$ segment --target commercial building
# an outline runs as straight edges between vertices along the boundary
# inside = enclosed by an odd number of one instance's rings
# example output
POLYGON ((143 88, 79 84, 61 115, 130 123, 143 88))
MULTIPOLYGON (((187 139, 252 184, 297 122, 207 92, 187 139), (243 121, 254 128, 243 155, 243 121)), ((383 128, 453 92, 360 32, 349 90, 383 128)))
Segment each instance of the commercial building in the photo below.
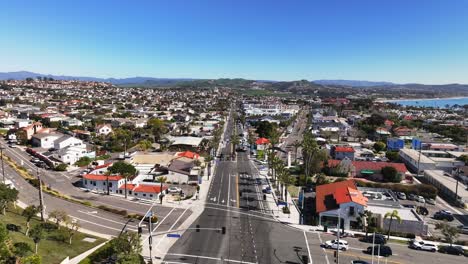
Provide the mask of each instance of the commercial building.
POLYGON ((439 195, 451 200, 457 202, 461 205, 468 206, 468 194, 467 187, 462 181, 458 181, 453 177, 449 174, 441 170, 426 170, 424 173, 424 179, 431 184, 436 187, 439 191, 439 195))

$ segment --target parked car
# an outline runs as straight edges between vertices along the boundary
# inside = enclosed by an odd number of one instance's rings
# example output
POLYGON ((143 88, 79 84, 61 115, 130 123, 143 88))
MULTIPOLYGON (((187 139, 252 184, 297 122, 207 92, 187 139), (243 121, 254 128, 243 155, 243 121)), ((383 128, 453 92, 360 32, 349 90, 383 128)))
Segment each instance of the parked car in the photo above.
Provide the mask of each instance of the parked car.
POLYGON ((174 187, 169 187, 167 190, 168 193, 180 193, 181 189, 181 188, 173 186, 174 187))
POLYGON ((37 158, 33 158, 30 160, 32 163, 36 163, 41 162, 41 160, 37 158))
POLYGON ((408 200, 415 201, 417 198, 418 197, 414 194, 411 193, 407 196, 408 200))
POLYGON ((272 191, 270 187, 265 187, 267 188, 262 189, 262 192, 268 194, 272 193, 272 191))
POLYGON ((405 193, 401 192, 397 193, 397 195, 398 199, 402 200, 406 200, 407 198, 405 193))
POLYGON ((323 245, 323 247, 331 249, 337 249, 345 251, 347 250, 349 246, 348 247, 348 242, 344 240, 339 240, 339 243, 338 240, 328 240, 330 241, 326 241, 323 245))
POLYGON ((433 217, 434 219, 439 220, 446 220, 450 222, 454 220, 454 218, 452 214, 451 213, 449 214, 441 210, 441 211, 435 213, 433 217))
POLYGON ((351 264, 371 264, 369 262, 362 260, 353 260, 352 259, 351 264))
POLYGON ((459 231, 461 234, 465 234, 468 235, 468 226, 464 225, 466 226, 461 225, 459 226, 458 227, 459 231))
POLYGON ((418 250, 423 250, 432 252, 436 252, 438 249, 438 248, 435 244, 428 242, 423 241, 419 241, 413 240, 410 245, 410 249, 411 248, 418 250))
POLYGON ((12 144, 7 145, 11 148, 16 148, 17 147, 16 144, 10 143, 12 144))
POLYGON ((368 254, 372 254, 373 251, 375 255, 387 257, 392 255, 392 250, 389 246, 379 245, 381 246, 377 245, 373 247, 368 247, 366 251, 368 254))
POLYGON ((464 251, 462 247, 458 246, 442 246, 439 248, 439 252, 447 254, 456 255, 464 255, 464 251))
POLYGON ((424 197, 422 196, 417 196, 417 197, 416 201, 421 203, 425 203, 426 202, 424 197))
POLYGON ((429 198, 427 200, 426 198, 426 203, 433 205, 437 204, 436 203, 435 199, 429 198))
POLYGON ((375 238, 374 239, 374 235, 368 235, 368 236, 363 238, 363 241, 369 243, 382 244, 380 245, 386 244, 387 241, 385 236, 381 234, 375 234, 375 238))

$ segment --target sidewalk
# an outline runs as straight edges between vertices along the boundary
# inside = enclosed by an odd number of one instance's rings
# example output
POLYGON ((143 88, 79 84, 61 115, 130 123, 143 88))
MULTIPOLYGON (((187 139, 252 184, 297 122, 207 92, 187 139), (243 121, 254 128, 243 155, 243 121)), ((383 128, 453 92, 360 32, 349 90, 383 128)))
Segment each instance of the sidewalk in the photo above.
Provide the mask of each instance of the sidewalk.
POLYGON ((268 205, 269 210, 272 214, 279 222, 287 224, 299 224, 300 220, 300 213, 297 208, 293 202, 289 192, 287 194, 288 205, 290 212, 290 214, 283 213, 283 208, 287 205, 281 202, 278 203, 278 198, 275 193, 276 189, 272 187, 271 178, 267 175, 269 170, 258 170, 257 166, 251 161, 253 166, 257 171, 259 176, 265 180, 267 184, 262 186, 262 190, 268 186, 272 189, 271 194, 266 194, 266 201, 268 205))

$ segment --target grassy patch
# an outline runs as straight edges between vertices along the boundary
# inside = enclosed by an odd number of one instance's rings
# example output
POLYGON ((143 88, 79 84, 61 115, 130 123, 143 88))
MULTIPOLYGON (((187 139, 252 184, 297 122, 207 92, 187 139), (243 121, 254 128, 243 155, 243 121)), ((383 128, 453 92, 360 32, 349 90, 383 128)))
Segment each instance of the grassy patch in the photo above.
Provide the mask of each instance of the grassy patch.
POLYGON ((299 187, 293 185, 289 185, 287 189, 292 198, 298 197, 299 193, 299 187))
MULTIPOLYGON (((105 241, 106 240, 97 237, 95 242, 91 243, 82 241, 85 237, 93 237, 78 232, 73 238, 71 246, 67 241, 65 242, 54 240, 60 234, 61 230, 53 230, 49 232, 45 232, 45 238, 39 243, 38 250, 38 254, 42 257, 43 263, 59 263, 68 256, 72 258, 95 246, 105 241)), ((31 238, 25 236, 26 226, 26 220, 21 215, 22 210, 20 209, 9 208, 5 216, 0 214, 0 221, 5 224, 13 224, 21 226, 21 232, 9 232, 9 235, 12 241, 12 244, 19 242, 24 242, 29 244, 34 251, 34 243, 31 238)), ((33 218, 31 221, 31 227, 41 223, 38 218, 33 218)))

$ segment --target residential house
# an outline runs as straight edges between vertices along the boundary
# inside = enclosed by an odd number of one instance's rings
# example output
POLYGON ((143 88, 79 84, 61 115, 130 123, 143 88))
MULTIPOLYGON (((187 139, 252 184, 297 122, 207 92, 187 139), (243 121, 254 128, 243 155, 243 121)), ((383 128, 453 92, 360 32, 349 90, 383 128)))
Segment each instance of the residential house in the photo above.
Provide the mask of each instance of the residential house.
POLYGON ((84 188, 94 191, 99 192, 107 192, 107 187, 108 185, 109 186, 109 191, 112 193, 118 193, 119 187, 124 184, 124 178, 121 176, 117 175, 113 175, 91 174, 84 174, 83 177, 82 181, 84 188), (107 185, 107 182, 109 182, 109 184, 107 185))
POLYGON ((353 226, 358 226, 358 220, 360 213, 364 212, 368 199, 358 190, 354 180, 345 180, 347 181, 336 182, 328 184, 320 185, 316 187, 316 212, 319 216, 319 225, 321 225, 335 228, 338 224, 338 218, 340 218, 340 228, 349 229, 353 226))
POLYGON ((97 125, 95 129, 96 134, 101 135, 107 135, 111 133, 112 133, 112 129, 111 125, 107 124, 100 124, 102 125, 97 125))
POLYGON ((57 133, 39 133, 32 136, 31 141, 33 147, 38 147, 46 149, 54 148, 54 142, 65 135, 57 133))
POLYGON ((64 135, 54 142, 54 149, 58 150, 63 149, 70 146, 79 146, 83 145, 83 141, 79 139, 68 135, 64 135))
POLYGON ((334 159, 338 160, 342 160, 346 158, 352 160, 356 159, 355 158, 355 151, 353 147, 345 146, 333 146, 331 149, 331 155, 334 159))
POLYGON ((342 160, 329 160, 328 163, 329 168, 334 168, 338 170, 342 174, 347 173, 349 177, 366 178, 372 180, 382 180, 383 178, 381 172, 382 168, 387 167, 394 167, 399 175, 404 179, 407 175, 408 171, 404 163, 400 163, 384 162, 362 161, 352 161, 348 159, 344 159, 342 160))
POLYGON ((198 183, 200 170, 197 166, 196 168, 193 161, 186 160, 180 159, 176 159, 171 162, 168 168, 168 172, 167 179, 168 182, 185 183, 198 183))
POLYGON ((401 127, 394 128, 393 131, 394 134, 399 137, 410 136, 414 134, 414 129, 411 129, 405 126, 399 126, 401 127))

